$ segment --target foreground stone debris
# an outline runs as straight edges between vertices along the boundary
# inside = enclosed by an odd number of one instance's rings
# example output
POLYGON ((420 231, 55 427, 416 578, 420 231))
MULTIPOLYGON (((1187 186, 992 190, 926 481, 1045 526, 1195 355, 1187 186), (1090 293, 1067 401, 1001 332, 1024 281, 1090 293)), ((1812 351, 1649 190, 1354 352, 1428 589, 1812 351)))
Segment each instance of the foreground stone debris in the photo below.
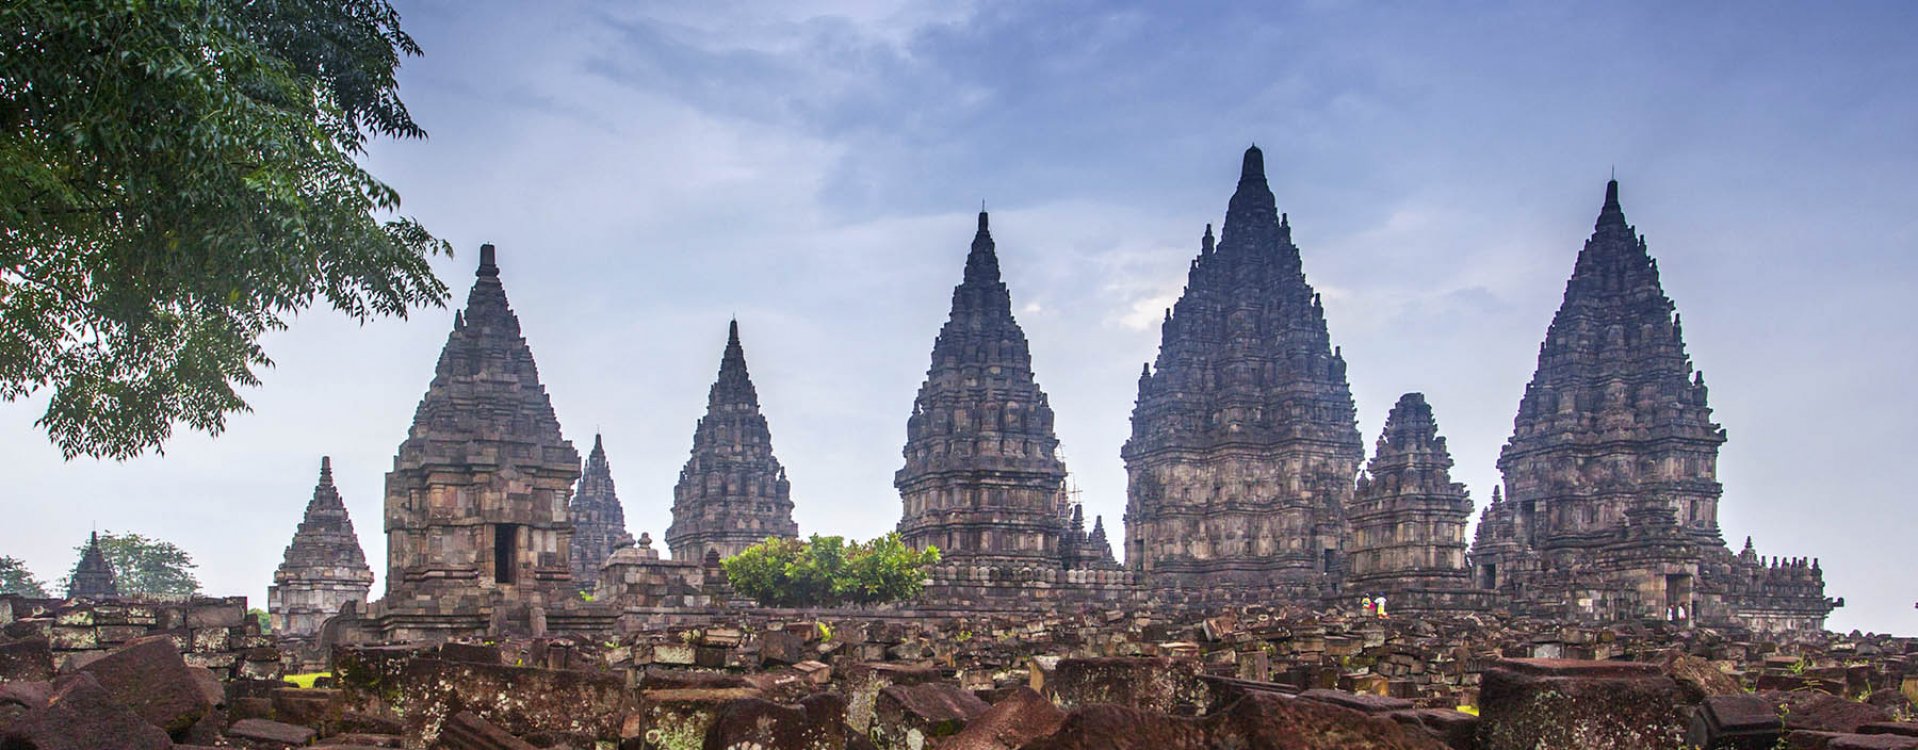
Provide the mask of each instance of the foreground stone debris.
POLYGON ((822 614, 760 609, 716 609, 612 639, 559 636, 429 644, 334 645, 322 687, 298 688, 277 680, 271 646, 208 652, 213 632, 247 644, 243 600, 216 600, 152 606, 125 602, 77 604, 0 597, 0 655, 0 747, 453 748, 457 750, 712 748, 768 750, 866 748, 1025 750, 1044 748, 1358 748, 1494 750, 1505 748, 1897 748, 1918 745, 1909 691, 1918 692, 1918 639, 1820 633, 1781 641, 1747 631, 1697 628, 1657 621, 1597 627, 1529 618, 1370 619, 1247 606, 1199 616, 1178 611, 1089 611, 1034 618, 871 609, 822 614))

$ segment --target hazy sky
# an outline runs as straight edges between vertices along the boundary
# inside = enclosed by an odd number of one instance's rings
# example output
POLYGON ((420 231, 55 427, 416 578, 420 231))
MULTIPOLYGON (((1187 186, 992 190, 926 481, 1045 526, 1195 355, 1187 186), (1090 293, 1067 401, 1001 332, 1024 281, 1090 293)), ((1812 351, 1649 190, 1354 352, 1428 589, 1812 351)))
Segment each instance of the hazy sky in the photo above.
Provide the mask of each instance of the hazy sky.
MULTIPOLYGON (((1721 453, 1722 529, 1734 548, 1752 534, 1762 554, 1822 557, 1830 594, 1848 598, 1830 626, 1918 634, 1918 585, 1909 548, 1918 532, 1906 471, 1918 405, 1913 305, 1918 285, 1918 7, 1909 4, 1431 3, 909 3, 832 0, 735 5, 702 1, 668 3, 402 3, 405 25, 427 52, 404 63, 401 92, 431 139, 376 144, 370 166, 404 195, 405 209, 459 249, 434 265, 463 301, 481 241, 498 243, 504 281, 567 435, 584 452, 602 430, 631 530, 663 536, 672 490, 735 314, 803 531, 868 537, 891 529, 901 510, 892 486, 912 400, 961 269, 981 199, 991 208, 1002 266, 1088 514, 1103 514, 1117 540, 1126 487, 1120 459, 1140 364, 1155 355, 1158 318, 1179 292, 1205 223, 1221 221, 1245 145, 1256 142, 1344 354, 1368 446, 1401 392, 1427 393, 1464 481, 1482 506, 1498 479, 1494 464, 1572 265, 1616 166, 1628 219, 1647 236, 1730 441, 1721 453)), ((383 573, 382 484, 452 322, 451 306, 361 327, 327 311, 307 315, 265 344, 278 363, 222 438, 180 432, 163 458, 65 462, 32 425, 44 401, 0 405, 1 546, 50 581, 64 574, 89 528, 143 532, 189 549, 209 592, 263 597, 327 454, 376 572, 383 573)))

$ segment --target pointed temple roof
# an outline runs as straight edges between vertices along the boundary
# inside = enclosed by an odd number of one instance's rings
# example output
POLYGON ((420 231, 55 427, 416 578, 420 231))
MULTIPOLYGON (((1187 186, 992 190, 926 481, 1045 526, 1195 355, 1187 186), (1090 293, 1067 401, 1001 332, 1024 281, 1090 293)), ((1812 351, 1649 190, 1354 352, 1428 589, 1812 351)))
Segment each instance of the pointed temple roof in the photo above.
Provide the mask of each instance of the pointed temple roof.
POLYGON ((1597 444, 1627 439, 1674 439, 1722 444, 1724 435, 1711 420, 1702 373, 1695 374, 1685 350, 1680 319, 1661 286, 1657 261, 1650 257, 1645 240, 1625 221, 1616 180, 1611 180, 1592 234, 1579 254, 1562 300, 1540 349, 1537 368, 1521 402, 1513 436, 1502 452, 1501 465, 1526 453, 1570 442, 1597 444), (1565 402, 1576 408, 1560 409, 1565 402))
POLYGON ((557 551, 569 549, 573 530, 566 503, 581 470, 580 455, 563 435, 530 348, 502 284, 494 246, 483 244, 474 284, 441 353, 433 379, 416 410, 414 420, 386 478, 384 517, 389 553, 387 607, 438 609, 447 590, 468 586, 474 576, 492 574, 505 603, 515 605, 521 596, 557 596, 572 586, 570 562, 557 551), (513 540, 496 544, 494 534, 503 529, 513 530, 513 540))
POLYGON ((370 585, 373 576, 342 498, 334 484, 330 457, 322 457, 319 478, 302 520, 284 553, 282 563, 275 574, 276 584, 292 580, 342 579, 370 585))
POLYGON ((1054 418, 1047 396, 1034 380, 1029 343, 1012 313, 1009 289, 1002 279, 987 212, 981 211, 965 264, 963 279, 952 291, 949 317, 934 342, 927 377, 916 396, 903 455, 906 464, 894 477, 905 507, 899 529, 908 543, 918 547, 937 546, 951 558, 983 555, 1007 558, 1050 557, 1048 564, 1057 562, 1059 536, 1066 528, 1068 510, 1056 503, 1066 473, 1053 426, 1054 418), (983 507, 958 498, 989 492, 997 498, 983 507))
POLYGON ((1240 178, 1216 246, 1208 224, 1199 256, 1192 262, 1185 290, 1162 324, 1162 343, 1156 363, 1143 375, 1128 454, 1174 445, 1197 446, 1220 440, 1268 442, 1299 438, 1334 441, 1362 449, 1342 356, 1332 347, 1321 301, 1306 279, 1287 218, 1279 212, 1265 176, 1262 152, 1255 146, 1245 151, 1240 178), (1301 397, 1321 401, 1330 411, 1302 409, 1301 397))
POLYGON ((566 453, 577 467, 578 455, 563 437, 549 397, 541 384, 535 360, 500 280, 494 246, 488 244, 481 247, 481 260, 464 309, 456 314, 456 325, 442 350, 432 383, 417 408, 408 441, 401 449, 402 459, 425 442, 443 445, 457 442, 501 440, 538 443, 553 453, 549 458, 564 458, 566 453), (504 435, 501 426, 512 427, 504 435))
POLYGON ((768 422, 763 413, 746 363, 737 320, 731 321, 717 376, 709 391, 706 415, 696 425, 691 453, 674 489, 673 523, 664 536, 675 559, 701 560, 709 550, 727 557, 770 536, 794 537, 798 535, 786 472, 774 455, 768 422))
POLYGON ((617 495, 601 434, 597 434, 569 507, 569 515, 574 525, 573 554, 573 571, 575 582, 584 590, 591 590, 597 582, 599 570, 617 547, 633 544, 633 540, 626 528, 623 507, 617 495))
POLYGON ((69 582, 68 598, 84 598, 94 600, 114 599, 119 597, 115 573, 106 559, 100 546, 98 531, 92 533, 69 582))

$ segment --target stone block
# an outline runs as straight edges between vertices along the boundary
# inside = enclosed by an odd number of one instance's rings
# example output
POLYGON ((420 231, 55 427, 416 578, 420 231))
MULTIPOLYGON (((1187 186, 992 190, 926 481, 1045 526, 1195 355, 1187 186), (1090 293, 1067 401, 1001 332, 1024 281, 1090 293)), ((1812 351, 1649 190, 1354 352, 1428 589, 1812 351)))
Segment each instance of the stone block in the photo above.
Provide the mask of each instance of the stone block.
POLYGON ((212 708, 213 704, 193 670, 184 661, 171 638, 156 636, 139 639, 82 668, 96 679, 111 695, 153 725, 167 732, 178 732, 189 728, 212 708))
POLYGON ((229 628, 242 626, 246 617, 245 599, 223 599, 198 602, 189 605, 186 614, 186 626, 193 629, 229 628))
POLYGON ((614 743, 620 739, 621 717, 635 705, 624 678, 617 674, 453 662, 435 659, 414 659, 407 662, 392 686, 395 712, 406 717, 408 746, 432 744, 440 733, 444 719, 466 710, 517 735, 539 732, 584 736, 614 743))
POLYGON ((1775 746, 1784 730, 1783 720, 1776 701, 1754 694, 1707 697, 1691 720, 1687 736, 1689 743, 1705 750, 1769 750, 1775 746))
POLYGON ((1023 686, 1014 688, 984 712, 975 717, 959 732, 941 746, 946 750, 1017 750, 1036 740, 1056 734, 1067 716, 1035 690, 1023 686))
POLYGON ((1199 678, 1199 665, 1191 659, 1104 657, 1100 658, 1061 660, 1045 684, 1042 693, 1056 705, 1066 709, 1097 703, 1113 703, 1178 715, 1195 715, 1209 703, 1208 688, 1199 678))
POLYGON ((46 750, 164 750, 173 746, 167 733, 118 700, 89 673, 63 675, 53 683, 48 703, 28 710, 0 728, 0 747, 46 750))
POLYGON ((27 681, 43 682, 54 678, 54 665, 50 642, 46 638, 35 636, 0 645, 0 683, 27 681))
POLYGON ((280 743, 286 745, 301 746, 309 744, 316 735, 315 729, 272 720, 256 718, 248 718, 236 722, 226 729, 227 736, 262 742, 280 743))
POLYGON ((459 712, 446 721, 436 742, 432 747, 436 750, 536 750, 535 746, 518 738, 496 725, 470 712, 459 712))
POLYGON ((743 699, 731 701, 720 707, 704 738, 704 748, 760 748, 786 750, 840 750, 846 746, 845 702, 835 694, 821 693, 808 696, 795 705, 782 705, 759 699, 743 699))
POLYGON ((1537 747, 1576 747, 1585 750, 1680 750, 1688 723, 1681 689, 1655 665, 1624 662, 1513 659, 1497 661, 1484 673, 1479 702, 1481 709, 1481 747, 1485 750, 1531 750, 1537 747))
POLYGON ((699 748, 724 708, 735 701, 763 699, 757 689, 735 687, 731 688, 709 688, 646 690, 642 692, 643 713, 639 714, 637 732, 627 729, 623 733, 641 736, 644 748, 655 749, 699 748))
POLYGON ((988 711, 989 705, 970 692, 949 683, 925 683, 914 685, 894 685, 881 690, 875 703, 874 715, 869 734, 874 744, 883 750, 915 750, 940 744, 942 739, 957 734, 973 718, 988 711))

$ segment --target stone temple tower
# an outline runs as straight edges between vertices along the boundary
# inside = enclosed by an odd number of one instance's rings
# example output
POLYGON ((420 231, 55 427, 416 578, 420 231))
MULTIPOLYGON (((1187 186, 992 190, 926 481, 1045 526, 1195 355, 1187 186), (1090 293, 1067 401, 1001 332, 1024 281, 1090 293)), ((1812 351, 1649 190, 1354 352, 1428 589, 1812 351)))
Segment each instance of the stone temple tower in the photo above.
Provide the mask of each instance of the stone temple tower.
POLYGON ((626 529, 623 508, 617 495, 601 436, 596 434, 595 441, 569 507, 569 515, 575 528, 572 549, 572 568, 575 584, 583 591, 591 591, 595 588, 600 568, 617 547, 634 543, 626 529))
POLYGON ((773 453, 770 432, 748 370, 736 320, 732 322, 716 380, 709 391, 708 411, 696 426, 691 454, 674 488, 673 522, 664 536, 674 559, 698 562, 713 554, 723 559, 771 537, 793 538, 798 536, 786 472, 773 453))
POLYGON ((1479 585, 1512 595, 1522 609, 1581 619, 1688 618, 1720 624, 1740 619, 1757 629, 1821 623, 1829 608, 1817 585, 1766 586, 1756 564, 1733 556, 1721 538, 1717 511, 1722 489, 1716 478, 1716 459, 1726 434, 1712 419, 1706 384, 1686 354, 1680 318, 1661 286, 1658 265, 1621 210, 1617 181, 1611 181, 1592 234, 1579 253, 1558 310, 1541 345, 1536 370, 1521 399, 1512 434, 1498 460, 1506 492, 1485 510, 1473 559, 1479 585))
POLYGON ((268 591, 268 610, 273 634, 283 637, 309 637, 318 633, 324 620, 340 612, 341 606, 348 602, 364 605, 374 580, 342 498, 334 484, 330 457, 323 457, 315 490, 268 591))
POLYGON ((1386 594, 1395 610, 1471 609, 1486 604, 1488 597, 1474 589, 1466 557, 1465 529, 1473 506, 1463 484, 1452 482, 1448 472, 1453 463, 1429 405, 1421 393, 1404 394, 1389 414, 1366 475, 1360 478, 1348 516, 1351 532, 1345 588, 1351 595, 1386 594))
POLYGON ((1158 359, 1141 374, 1130 438, 1121 450, 1129 478, 1125 562, 1157 588, 1222 593, 1278 590, 1284 596, 1314 596, 1335 590, 1341 567, 1344 515, 1364 453, 1342 356, 1331 345, 1321 300, 1306 281, 1299 250, 1266 182, 1262 153, 1255 146, 1244 153, 1242 173, 1216 247, 1209 226, 1181 298, 1165 317, 1158 359))
POLYGON ((534 610, 578 598, 571 571, 572 526, 567 502, 580 472, 580 456, 563 435, 517 317, 508 305, 493 245, 483 245, 474 284, 442 352, 434 376, 386 478, 384 517, 388 546, 387 593, 382 602, 386 634, 393 639, 431 639, 451 633, 488 630, 534 618, 534 610))
POLYGON ((70 579, 67 594, 68 598, 82 598, 99 601, 119 598, 116 577, 100 546, 97 532, 93 532, 70 579))
POLYGON ((898 529, 905 543, 915 548, 938 547, 948 562, 1062 569, 1061 540, 1070 511, 1063 488, 1067 470, 1059 456, 1049 399, 1035 382, 1027 340, 1012 314, 1009 290, 1001 279, 995 245, 988 228, 988 215, 981 211, 961 282, 953 291, 950 316, 934 342, 928 374, 915 399, 903 451, 905 465, 894 476, 904 507, 898 529))

